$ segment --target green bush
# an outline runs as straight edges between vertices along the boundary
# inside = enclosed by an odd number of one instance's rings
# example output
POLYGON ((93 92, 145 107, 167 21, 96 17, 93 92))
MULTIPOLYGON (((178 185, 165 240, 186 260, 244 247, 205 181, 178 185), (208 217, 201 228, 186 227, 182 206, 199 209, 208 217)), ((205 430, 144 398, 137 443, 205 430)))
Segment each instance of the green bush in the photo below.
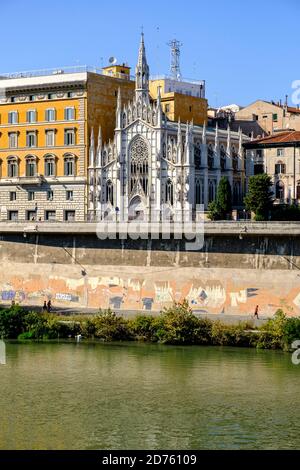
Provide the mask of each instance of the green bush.
POLYGON ((132 335, 129 327, 128 320, 126 320, 122 317, 117 316, 116 314, 109 310, 105 311, 100 311, 99 315, 95 316, 91 321, 94 323, 94 336, 105 341, 132 340, 132 335))
POLYGON ((26 313, 20 306, 15 306, 10 308, 0 310, 0 337, 4 338, 17 339, 18 335, 26 330, 26 326, 25 319, 26 313))
POLYGON ((217 321, 196 317, 190 308, 188 302, 184 301, 165 308, 161 314, 156 317, 150 314, 138 315, 134 318, 128 319, 118 316, 111 311, 101 311, 95 316, 70 316, 67 321, 63 321, 61 316, 47 313, 29 312, 17 306, 0 310, 0 337, 23 340, 30 339, 36 340, 74 337, 80 333, 86 338, 97 338, 105 341, 140 340, 178 345, 214 345, 254 347, 269 349, 281 349, 288 350, 295 339, 300 339, 300 318, 287 318, 282 310, 278 310, 275 315, 256 331, 253 331, 253 323, 241 323, 237 325, 230 325, 217 321))
POLYGON ((129 320, 129 327, 134 337, 135 337, 141 340, 150 341, 157 341, 157 331, 159 327, 160 323, 157 318, 151 315, 138 315, 132 319, 129 320))
MULTIPOLYGON (((207 332, 203 327, 203 337, 201 330, 201 322, 192 312, 188 305, 187 301, 180 303, 176 303, 171 307, 165 309, 157 320, 156 338, 161 342, 169 344, 204 344, 208 341, 207 332)), ((208 326, 205 322, 202 326, 208 326)))
POLYGON ((217 345, 229 346, 252 347, 256 345, 257 341, 257 335, 250 330, 247 329, 249 325, 241 323, 237 325, 228 325, 217 321, 213 322, 211 336, 212 340, 212 344, 217 345))
POLYGON ((294 340, 299 340, 300 338, 300 319, 299 317, 297 318, 287 318, 284 325, 283 326, 283 340, 285 349, 290 349, 291 345, 294 340))
POLYGON ((284 331, 287 319, 283 311, 280 308, 275 314, 274 318, 268 320, 260 329, 260 333, 257 344, 257 348, 272 349, 286 349, 284 338, 284 331))

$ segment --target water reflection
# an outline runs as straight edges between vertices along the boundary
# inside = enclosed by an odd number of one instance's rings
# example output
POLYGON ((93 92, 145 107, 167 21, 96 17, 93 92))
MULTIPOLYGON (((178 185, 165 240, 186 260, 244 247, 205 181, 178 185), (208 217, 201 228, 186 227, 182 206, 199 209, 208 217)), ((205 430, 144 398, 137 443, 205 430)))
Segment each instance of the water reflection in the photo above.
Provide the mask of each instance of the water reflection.
POLYGON ((300 442, 298 419, 300 408, 297 397, 300 368, 292 364, 288 353, 231 348, 195 347, 172 347, 131 343, 105 344, 80 342, 76 343, 7 343, 7 366, 0 371, 0 448, 71 449, 127 449, 140 448, 156 449, 163 448, 176 449, 299 448, 300 442))

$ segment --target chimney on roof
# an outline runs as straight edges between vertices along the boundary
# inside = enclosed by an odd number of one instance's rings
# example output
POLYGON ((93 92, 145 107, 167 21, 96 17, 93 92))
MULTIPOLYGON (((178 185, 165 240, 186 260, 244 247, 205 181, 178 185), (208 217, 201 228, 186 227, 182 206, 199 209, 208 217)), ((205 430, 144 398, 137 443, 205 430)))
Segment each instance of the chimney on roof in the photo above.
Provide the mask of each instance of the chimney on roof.
POLYGON ((281 108, 282 106, 282 100, 280 98, 279 105, 281 108))

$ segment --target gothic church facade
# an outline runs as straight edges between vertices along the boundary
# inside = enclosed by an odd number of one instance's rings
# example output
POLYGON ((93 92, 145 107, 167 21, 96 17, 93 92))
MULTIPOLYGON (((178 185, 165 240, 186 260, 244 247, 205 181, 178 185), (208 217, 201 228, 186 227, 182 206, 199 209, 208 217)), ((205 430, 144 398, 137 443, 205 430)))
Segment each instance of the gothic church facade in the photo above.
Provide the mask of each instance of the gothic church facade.
POLYGON ((116 114, 116 125, 113 140, 103 143, 100 128, 96 139, 92 130, 90 140, 88 175, 88 218, 93 221, 110 220, 129 221, 135 219, 156 222, 165 217, 171 220, 186 220, 202 204, 207 211, 209 202, 215 200, 218 184, 222 176, 226 176, 231 184, 234 206, 239 206, 243 199, 245 180, 245 172, 243 144, 248 138, 240 132, 232 132, 229 126, 227 130, 194 125, 190 122, 183 123, 169 121, 163 112, 159 89, 157 100, 152 99, 149 92, 149 68, 147 62, 143 35, 142 34, 136 69, 136 77, 135 98, 128 104, 122 107, 122 98, 119 90, 116 114))

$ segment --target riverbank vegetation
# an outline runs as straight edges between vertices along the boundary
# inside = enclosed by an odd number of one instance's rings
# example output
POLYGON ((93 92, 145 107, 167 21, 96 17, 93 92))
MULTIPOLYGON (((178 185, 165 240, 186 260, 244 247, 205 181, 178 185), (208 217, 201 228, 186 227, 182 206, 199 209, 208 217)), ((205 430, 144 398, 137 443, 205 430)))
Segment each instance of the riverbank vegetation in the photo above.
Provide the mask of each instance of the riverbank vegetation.
POLYGON ((235 324, 225 324, 218 320, 214 321, 206 318, 195 316, 185 300, 183 303, 176 303, 171 307, 164 309, 160 315, 140 314, 132 318, 125 318, 116 314, 109 310, 101 311, 96 315, 87 315, 66 317, 62 315, 25 310, 19 306, 0 309, 0 338, 27 340, 39 340, 65 338, 73 338, 80 334, 85 339, 96 339, 104 341, 138 341, 157 342, 176 345, 215 345, 251 347, 288 350, 294 340, 300 339, 300 318, 288 318, 282 310, 278 310, 275 315, 257 329, 252 321, 235 324))

